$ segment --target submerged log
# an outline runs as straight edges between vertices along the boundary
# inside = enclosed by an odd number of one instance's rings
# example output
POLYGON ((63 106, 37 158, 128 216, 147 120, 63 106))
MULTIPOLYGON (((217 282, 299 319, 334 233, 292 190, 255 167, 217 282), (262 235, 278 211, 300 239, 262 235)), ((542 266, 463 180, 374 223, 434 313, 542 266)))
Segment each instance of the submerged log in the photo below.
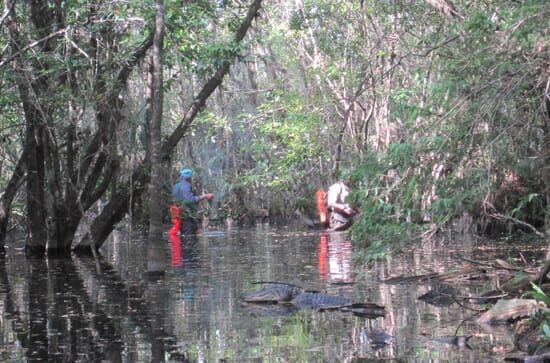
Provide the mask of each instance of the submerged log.
POLYGON ((541 307, 537 301, 530 299, 511 299, 507 300, 501 299, 493 307, 481 315, 476 321, 480 324, 490 324, 501 323, 525 317, 533 316, 541 307))
POLYGON ((512 362, 535 363, 545 363, 550 362, 550 353, 546 353, 538 355, 528 355, 516 353, 516 354, 507 355, 505 358, 505 361, 512 362))
POLYGON ((470 268, 461 270, 442 273, 432 272, 424 274, 417 275, 407 276, 402 275, 389 278, 382 281, 387 284, 403 284, 411 282, 415 282, 434 281, 434 280, 441 281, 468 279, 472 278, 473 275, 478 275, 484 272, 479 269, 470 268))
POLYGON ((468 343, 469 341, 473 336, 472 335, 466 336, 458 336, 454 335, 452 336, 429 337, 428 337, 430 340, 434 342, 446 344, 454 346, 460 349, 472 349, 468 343))
POLYGON ((351 312, 353 315, 361 317, 372 318, 382 317, 386 315, 385 307, 374 303, 354 303, 348 306, 341 307, 340 310, 344 312, 351 312))

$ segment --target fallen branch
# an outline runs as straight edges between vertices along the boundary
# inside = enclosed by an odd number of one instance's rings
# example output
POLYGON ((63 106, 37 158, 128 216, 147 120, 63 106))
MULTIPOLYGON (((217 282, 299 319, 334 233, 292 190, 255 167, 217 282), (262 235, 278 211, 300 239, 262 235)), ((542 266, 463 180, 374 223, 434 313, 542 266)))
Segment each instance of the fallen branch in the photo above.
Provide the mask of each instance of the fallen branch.
POLYGON ((488 309, 483 309, 470 307, 458 301, 455 296, 452 296, 455 303, 461 307, 468 310, 474 311, 479 313, 484 312, 488 309))
POLYGON ((443 281, 450 280, 459 277, 459 276, 469 274, 477 270, 471 269, 456 271, 444 273, 440 273, 434 272, 421 275, 405 276, 398 276, 389 278, 381 281, 390 284, 396 284, 409 282, 414 281, 436 280, 443 281))
POLYGON ((469 259, 466 258, 461 256, 455 256, 452 258, 454 258, 470 263, 482 266, 490 267, 496 269, 506 270, 511 271, 521 271, 527 273, 524 269, 517 267, 511 265, 503 261, 499 260, 499 264, 495 264, 482 262, 469 259))
POLYGON ((467 300, 486 300, 499 298, 503 298, 508 296, 508 294, 499 294, 501 295, 485 296, 469 296, 451 295, 451 296, 456 299, 467 300))
POLYGON ((496 219, 500 220, 504 219, 505 220, 509 220, 517 224, 524 226, 528 228, 539 237, 545 237, 545 235, 539 231, 532 225, 526 222, 517 219, 510 216, 508 216, 498 213, 492 213, 487 215, 496 219))

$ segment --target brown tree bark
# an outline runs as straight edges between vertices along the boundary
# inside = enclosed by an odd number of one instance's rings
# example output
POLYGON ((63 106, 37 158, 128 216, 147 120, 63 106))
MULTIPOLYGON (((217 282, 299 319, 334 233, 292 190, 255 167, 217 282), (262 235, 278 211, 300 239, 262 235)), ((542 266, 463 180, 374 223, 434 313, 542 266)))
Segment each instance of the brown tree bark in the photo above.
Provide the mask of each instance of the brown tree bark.
MULTIPOLYGON (((17 83, 25 119, 25 136, 24 140, 25 158, 25 164, 27 171, 26 185, 28 233, 26 247, 27 253, 41 255, 45 253, 47 243, 45 197, 45 151, 44 147, 45 109, 40 105, 38 100, 43 93, 48 81, 44 75, 31 80, 21 60, 20 50, 24 49, 18 25, 16 19, 15 8, 12 8, 7 21, 10 37, 10 41, 19 56, 14 58, 14 70, 18 74, 17 83)), ((42 39, 47 39, 41 44, 43 51, 51 51, 50 41, 55 37, 48 38, 46 34, 49 24, 46 20, 48 14, 47 9, 35 2, 31 2, 31 21, 37 29, 38 36, 42 39)), ((39 63, 34 65, 37 71, 46 71, 45 65, 39 63)))
POLYGON ((45 253, 47 238, 46 228, 45 191, 44 149, 42 141, 43 139, 43 127, 39 113, 30 98, 30 94, 26 88, 20 84, 19 87, 24 110, 26 124, 25 131, 25 149, 27 149, 25 164, 27 169, 26 191, 27 199, 27 214, 28 234, 26 247, 27 253, 40 255, 45 253))
POLYGON ((4 242, 6 237, 10 213, 12 202, 25 177, 25 172, 26 170, 25 165, 27 156, 25 151, 23 151, 11 177, 0 199, 0 254, 4 252, 4 242))
POLYGON ((545 201, 546 199, 547 210, 545 217, 544 233, 545 233, 548 244, 547 258, 546 259, 550 261, 550 212, 547 212, 550 205, 550 99, 547 94, 545 97, 545 106, 546 116, 544 121, 543 130, 544 134, 545 148, 543 149, 545 162, 546 166, 542 168, 541 173, 541 178, 545 186, 544 195, 545 201))
POLYGON ((164 5, 162 0, 156 0, 155 6, 156 6, 155 30, 152 59, 153 75, 151 105, 150 136, 150 147, 149 145, 151 178, 149 185, 149 223, 148 246, 148 272, 157 272, 164 271, 162 252, 162 220, 163 216, 162 193, 162 171, 161 148, 161 135, 163 104, 163 62, 162 58, 164 33, 164 5))

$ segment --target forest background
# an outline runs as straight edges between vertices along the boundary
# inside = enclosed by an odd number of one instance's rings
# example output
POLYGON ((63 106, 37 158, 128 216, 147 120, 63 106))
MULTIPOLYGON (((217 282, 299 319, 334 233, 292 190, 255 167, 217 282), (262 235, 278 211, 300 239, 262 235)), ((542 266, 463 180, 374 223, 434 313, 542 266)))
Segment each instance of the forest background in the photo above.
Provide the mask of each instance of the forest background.
POLYGON ((162 1, 4 0, 0 31, 0 248, 11 230, 25 230, 29 253, 64 253, 78 247, 100 247, 117 223, 127 215, 133 224, 155 227, 168 220, 169 191, 182 167, 194 168, 199 191, 215 192, 216 198, 207 208, 211 220, 230 218, 241 220, 260 214, 286 219, 299 215, 315 218, 314 191, 335 181, 343 174, 351 175, 354 185, 353 199, 363 211, 350 234, 373 257, 382 256, 388 249, 463 216, 478 231, 508 233, 518 229, 541 237, 550 232, 550 4, 546 1, 424 1, 312 0, 234 1, 230 0, 162 1))

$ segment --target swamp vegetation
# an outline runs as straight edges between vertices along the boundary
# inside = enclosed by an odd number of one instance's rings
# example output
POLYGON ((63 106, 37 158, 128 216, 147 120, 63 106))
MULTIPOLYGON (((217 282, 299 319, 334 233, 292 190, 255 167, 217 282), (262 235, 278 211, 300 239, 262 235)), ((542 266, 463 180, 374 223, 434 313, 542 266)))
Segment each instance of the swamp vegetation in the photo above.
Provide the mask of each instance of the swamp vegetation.
MULTIPOLYGON (((170 188, 183 167, 194 169, 197 192, 214 192, 215 200, 203 205, 203 215, 213 225, 248 225, 261 218, 280 223, 297 219, 311 226, 317 218, 313 194, 346 174, 353 182, 352 202, 362 211, 349 232, 358 264, 368 266, 438 235, 463 230, 501 239, 504 246, 549 246, 536 260, 484 260, 485 267, 508 272, 509 282, 495 287, 502 301, 514 301, 508 321, 531 326, 537 346, 524 347, 524 353, 542 355, 550 337, 548 274, 550 261, 550 4, 543 0, 511 1, 427 0, 423 1, 315 0, 190 0, 91 0, 3 0, 0 20, 0 253, 5 258, 15 251, 11 241, 22 239, 28 259, 69 258, 75 252, 100 256, 115 228, 123 223, 147 232, 148 271, 161 272, 163 231, 169 220, 170 188), (537 300, 536 309, 522 310, 525 300, 537 300)), ((488 298, 485 310, 500 303, 488 298)))

